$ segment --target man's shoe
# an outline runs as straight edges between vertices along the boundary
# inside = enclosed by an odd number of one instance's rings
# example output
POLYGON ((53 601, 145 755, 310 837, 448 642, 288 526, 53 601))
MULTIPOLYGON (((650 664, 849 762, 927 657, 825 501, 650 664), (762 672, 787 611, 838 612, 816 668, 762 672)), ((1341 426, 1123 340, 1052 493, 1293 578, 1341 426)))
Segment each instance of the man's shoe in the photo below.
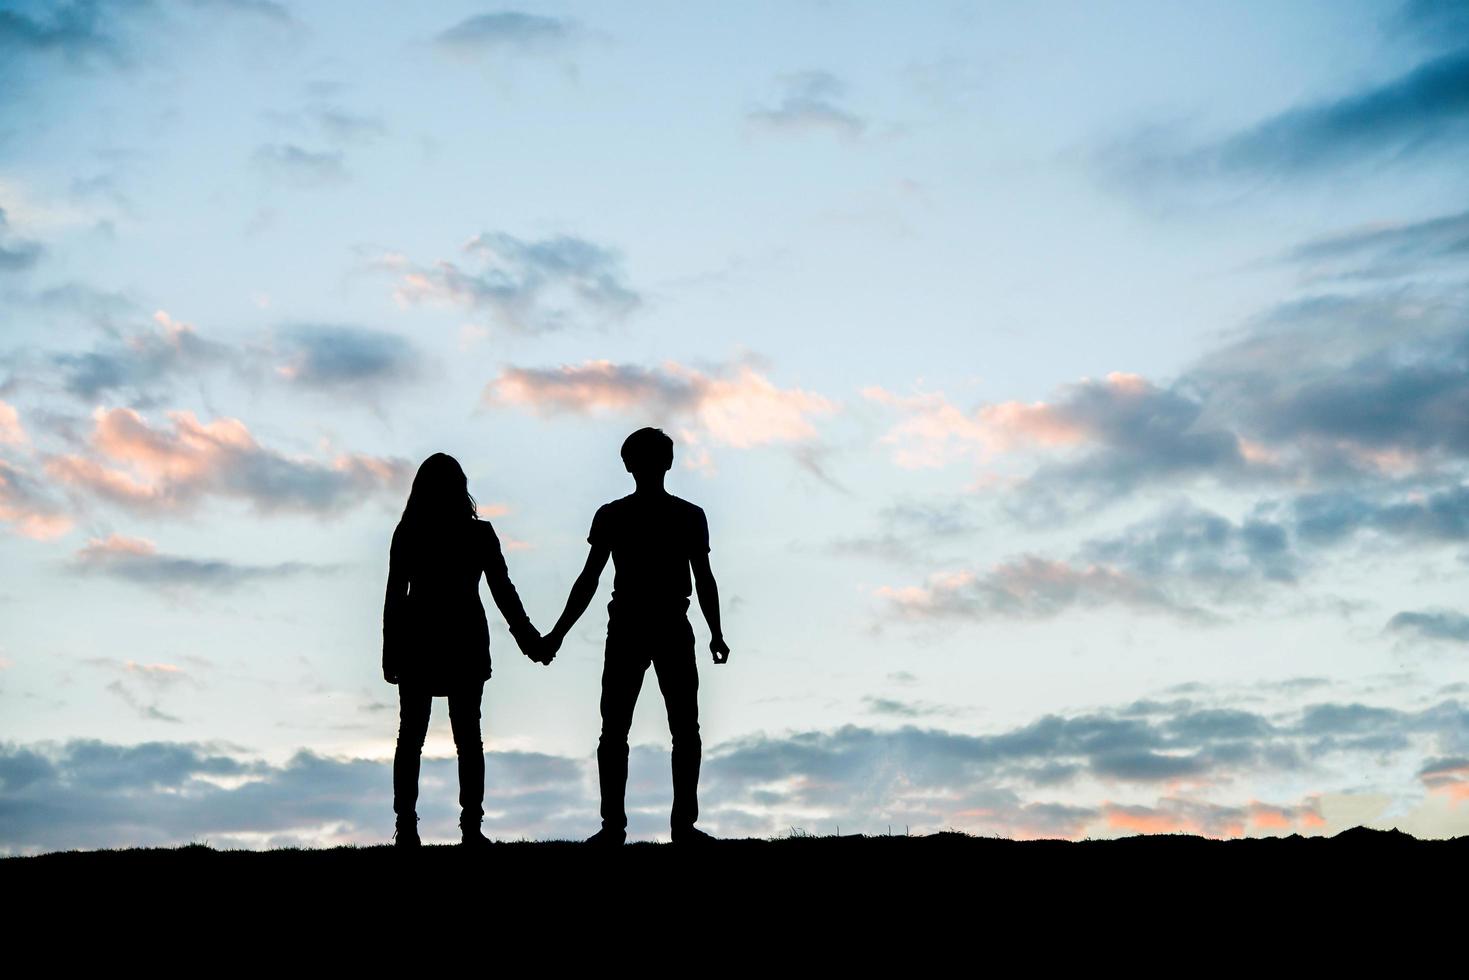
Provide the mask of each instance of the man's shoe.
POLYGON ((478 850, 488 849, 492 841, 485 837, 479 827, 461 827, 461 845, 467 849, 478 850))
POLYGON ((692 826, 678 828, 674 828, 670 836, 674 844, 692 844, 696 845, 716 842, 716 838, 692 826))
POLYGON ((617 847, 623 845, 626 839, 626 832, 608 828, 604 828, 585 840, 585 844, 596 847, 617 847))
POLYGON ((401 817, 397 819, 393 840, 393 846, 400 850, 416 850, 420 848, 421 841, 417 831, 417 816, 411 817, 401 817))

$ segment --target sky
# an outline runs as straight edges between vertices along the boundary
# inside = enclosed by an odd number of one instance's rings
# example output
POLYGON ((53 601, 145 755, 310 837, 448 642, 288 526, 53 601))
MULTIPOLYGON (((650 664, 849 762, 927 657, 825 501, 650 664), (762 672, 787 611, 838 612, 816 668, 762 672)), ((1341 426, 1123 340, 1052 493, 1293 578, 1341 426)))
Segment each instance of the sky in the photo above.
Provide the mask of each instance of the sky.
MULTIPOLYGON (((250 0, 0 3, 0 853, 200 841, 235 847, 384 842, 390 835, 396 692, 379 674, 388 543, 417 463, 440 450, 459 458, 535 625, 549 630, 583 561, 592 513, 632 489, 617 452, 627 432, 657 424, 677 442, 669 489, 707 511, 731 661, 715 667, 697 610, 704 747, 701 826, 718 835, 964 831, 1033 839, 1182 831, 1219 837, 1331 833, 1359 823, 1439 837, 1469 833, 1469 412, 1469 9, 1456 2, 759 3, 405 4, 250 0)), ((601 594, 548 668, 521 657, 487 595, 495 670, 484 696, 490 837, 575 838, 595 831, 597 706, 609 573, 601 594)), ((667 837, 668 735, 655 684, 646 684, 634 726, 629 830, 640 840, 667 837)), ((426 839, 455 838, 453 748, 441 700, 428 739, 420 810, 426 839)))

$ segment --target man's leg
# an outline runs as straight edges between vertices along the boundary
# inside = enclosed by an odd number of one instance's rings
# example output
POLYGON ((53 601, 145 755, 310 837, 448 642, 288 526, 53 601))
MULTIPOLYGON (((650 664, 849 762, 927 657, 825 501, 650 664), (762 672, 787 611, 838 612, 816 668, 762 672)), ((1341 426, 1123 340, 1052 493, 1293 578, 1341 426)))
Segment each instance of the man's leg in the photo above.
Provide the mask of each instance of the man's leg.
POLYGON ((430 719, 432 699, 425 691, 400 683, 399 688, 400 710, 400 724, 394 758, 393 769, 394 811, 398 817, 399 830, 415 826, 421 753, 430 719))
POLYGON ((485 764, 480 724, 483 682, 466 686, 462 691, 449 696, 448 701, 451 726, 456 749, 460 790, 461 829, 478 829, 483 816, 485 764))
POLYGON ((629 753, 628 736, 636 703, 648 664, 647 658, 640 653, 629 650, 609 637, 605 655, 600 706, 602 726, 597 752, 603 831, 617 834, 625 832, 627 822, 625 800, 629 753))
POLYGON ((660 689, 664 699, 672 741, 672 760, 673 801, 671 825, 675 833, 692 827, 698 818, 697 790, 702 750, 698 716, 697 696, 699 681, 696 663, 694 638, 691 626, 685 620, 681 632, 676 629, 660 644, 653 660, 660 689))

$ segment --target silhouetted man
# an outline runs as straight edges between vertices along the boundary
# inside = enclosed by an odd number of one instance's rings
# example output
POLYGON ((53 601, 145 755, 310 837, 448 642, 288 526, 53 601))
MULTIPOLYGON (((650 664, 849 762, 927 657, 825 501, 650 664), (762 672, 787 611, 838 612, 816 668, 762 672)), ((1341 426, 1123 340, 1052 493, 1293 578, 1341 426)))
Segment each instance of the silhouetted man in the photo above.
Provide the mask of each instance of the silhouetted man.
POLYGON ((609 555, 616 566, 603 669, 601 704, 602 728, 597 754, 601 795, 602 828, 587 843, 617 845, 626 839, 625 793, 629 755, 628 734, 646 670, 652 664, 665 702, 672 739, 673 803, 670 828, 674 842, 708 841, 711 837, 693 826, 698 817, 697 786, 701 757, 697 699, 698 682, 693 631, 686 614, 693 590, 712 634, 710 648, 715 664, 726 663, 730 651, 722 636, 717 587, 710 568, 708 525, 702 509, 665 491, 664 479, 673 462, 673 440, 659 429, 642 428, 628 437, 621 448, 622 461, 636 482, 635 492, 598 509, 589 534, 590 553, 558 622, 543 640, 544 657, 553 657, 568 632, 593 599, 609 555))

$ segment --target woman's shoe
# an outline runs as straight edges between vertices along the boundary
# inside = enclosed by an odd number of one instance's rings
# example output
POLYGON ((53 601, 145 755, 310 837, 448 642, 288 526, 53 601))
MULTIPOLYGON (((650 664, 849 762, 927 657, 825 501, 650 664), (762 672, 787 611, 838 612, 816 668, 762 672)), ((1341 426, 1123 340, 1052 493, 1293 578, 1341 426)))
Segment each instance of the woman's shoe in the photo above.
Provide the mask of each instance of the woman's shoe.
POLYGON ((401 850, 415 850, 421 847, 421 841, 416 828, 418 817, 402 817, 397 819, 393 842, 394 847, 401 850))

